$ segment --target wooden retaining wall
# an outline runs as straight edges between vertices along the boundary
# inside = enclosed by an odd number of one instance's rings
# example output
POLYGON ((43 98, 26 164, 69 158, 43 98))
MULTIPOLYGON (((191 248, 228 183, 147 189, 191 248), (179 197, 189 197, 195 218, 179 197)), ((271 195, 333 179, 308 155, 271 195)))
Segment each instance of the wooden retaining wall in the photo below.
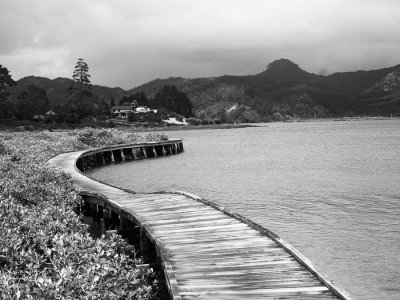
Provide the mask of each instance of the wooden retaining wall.
POLYGON ((146 267, 161 265, 164 273, 166 286, 171 299, 294 299, 352 299, 349 294, 337 287, 313 266, 311 262, 289 244, 270 231, 246 218, 208 201, 184 192, 144 194, 136 194, 131 191, 124 190, 93 180, 83 174, 86 170, 107 164, 140 159, 161 157, 184 152, 182 140, 170 140, 162 142, 135 145, 127 144, 62 154, 50 160, 50 163, 70 173, 79 188, 85 203, 83 208, 84 214, 92 220, 103 234, 121 234, 132 246, 124 250, 130 253, 144 257, 146 267))

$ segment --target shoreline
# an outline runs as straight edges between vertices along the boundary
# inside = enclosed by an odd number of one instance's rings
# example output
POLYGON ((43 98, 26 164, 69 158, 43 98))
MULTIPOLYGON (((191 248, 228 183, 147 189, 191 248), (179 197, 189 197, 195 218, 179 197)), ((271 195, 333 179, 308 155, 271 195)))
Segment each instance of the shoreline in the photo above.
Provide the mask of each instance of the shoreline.
POLYGON ((124 124, 125 129, 135 131, 140 131, 144 132, 151 131, 169 131, 192 130, 215 129, 233 129, 253 127, 268 127, 268 124, 279 123, 314 122, 329 122, 352 121, 363 121, 400 120, 400 117, 373 117, 368 116, 364 117, 341 117, 319 118, 314 119, 308 118, 300 119, 292 119, 280 122, 273 122, 251 123, 230 124, 210 125, 181 125, 171 126, 149 127, 143 127, 127 126, 124 124))
POLYGON ((19 127, 26 127, 24 131, 59 130, 64 130, 81 129, 86 127, 99 128, 111 128, 106 124, 109 122, 113 122, 115 128, 121 128, 128 131, 135 132, 149 132, 154 131, 158 132, 167 131, 195 130, 212 129, 233 129, 253 127, 268 127, 268 124, 279 123, 313 122, 329 122, 352 121, 377 121, 400 120, 400 116, 389 117, 379 116, 375 117, 371 116, 361 116, 359 117, 339 117, 315 118, 302 118, 290 119, 283 121, 252 123, 226 124, 192 125, 155 126, 153 127, 143 124, 142 126, 124 121, 109 121, 109 120, 87 124, 48 124, 32 121, 25 121, 13 122, 16 120, 5 122, 0 122, 0 131, 15 131, 19 127))
POLYGON ((140 131, 146 132, 147 131, 170 131, 191 130, 216 129, 234 129, 252 127, 259 127, 255 125, 248 123, 242 123, 240 124, 233 124, 211 125, 185 125, 171 126, 149 127, 126 127, 127 130, 140 131))

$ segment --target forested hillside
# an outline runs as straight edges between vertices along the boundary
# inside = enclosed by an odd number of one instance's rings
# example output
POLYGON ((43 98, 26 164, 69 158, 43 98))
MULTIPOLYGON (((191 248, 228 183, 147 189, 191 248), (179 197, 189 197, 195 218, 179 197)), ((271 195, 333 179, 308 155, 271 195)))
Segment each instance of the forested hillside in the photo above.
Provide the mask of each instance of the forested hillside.
POLYGON ((30 76, 18 80, 16 85, 8 88, 9 96, 6 105, 3 98, 3 107, 11 107, 18 116, 18 107, 34 106, 32 113, 42 113, 51 109, 66 113, 63 118, 72 121, 91 115, 107 115, 111 105, 130 100, 138 96, 142 97, 141 104, 156 108, 163 108, 165 112, 173 112, 186 116, 194 116, 201 120, 218 120, 222 122, 254 122, 286 119, 291 118, 303 118, 336 116, 381 115, 400 115, 400 65, 376 70, 335 73, 327 76, 310 73, 302 69, 296 64, 286 59, 281 59, 268 64, 263 72, 255 75, 239 76, 228 76, 189 79, 178 77, 172 77, 165 79, 157 79, 129 90, 93 85, 82 90, 73 85, 74 80, 63 78, 52 79, 30 76))

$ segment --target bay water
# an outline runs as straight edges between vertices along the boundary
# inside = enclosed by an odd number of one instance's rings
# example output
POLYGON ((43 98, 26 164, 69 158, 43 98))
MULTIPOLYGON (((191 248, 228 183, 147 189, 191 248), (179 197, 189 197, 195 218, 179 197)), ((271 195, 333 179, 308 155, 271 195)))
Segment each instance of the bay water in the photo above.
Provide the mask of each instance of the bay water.
POLYGON ((182 138, 185 151, 181 154, 162 158, 110 165, 91 171, 89 176, 107 183, 139 192, 149 192, 179 190, 191 193, 221 205, 230 210, 241 214, 271 230, 297 248, 337 285, 346 290, 357 299, 400 300, 400 120, 362 120, 358 121, 324 121, 262 124, 257 127, 234 129, 168 131, 168 137, 182 138))

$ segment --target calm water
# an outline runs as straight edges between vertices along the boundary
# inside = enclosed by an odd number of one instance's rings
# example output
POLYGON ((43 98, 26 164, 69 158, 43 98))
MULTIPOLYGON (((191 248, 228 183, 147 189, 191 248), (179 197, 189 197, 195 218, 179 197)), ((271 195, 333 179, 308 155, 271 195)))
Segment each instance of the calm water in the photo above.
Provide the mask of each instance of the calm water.
POLYGON ((140 192, 183 190, 213 201, 246 216, 273 231, 296 247, 333 281, 358 299, 400 299, 400 120, 356 121, 293 123, 272 123, 265 127, 221 130, 203 130, 168 132, 169 137, 184 138, 185 152, 177 156, 116 165, 95 170, 91 176, 106 182, 140 192))

